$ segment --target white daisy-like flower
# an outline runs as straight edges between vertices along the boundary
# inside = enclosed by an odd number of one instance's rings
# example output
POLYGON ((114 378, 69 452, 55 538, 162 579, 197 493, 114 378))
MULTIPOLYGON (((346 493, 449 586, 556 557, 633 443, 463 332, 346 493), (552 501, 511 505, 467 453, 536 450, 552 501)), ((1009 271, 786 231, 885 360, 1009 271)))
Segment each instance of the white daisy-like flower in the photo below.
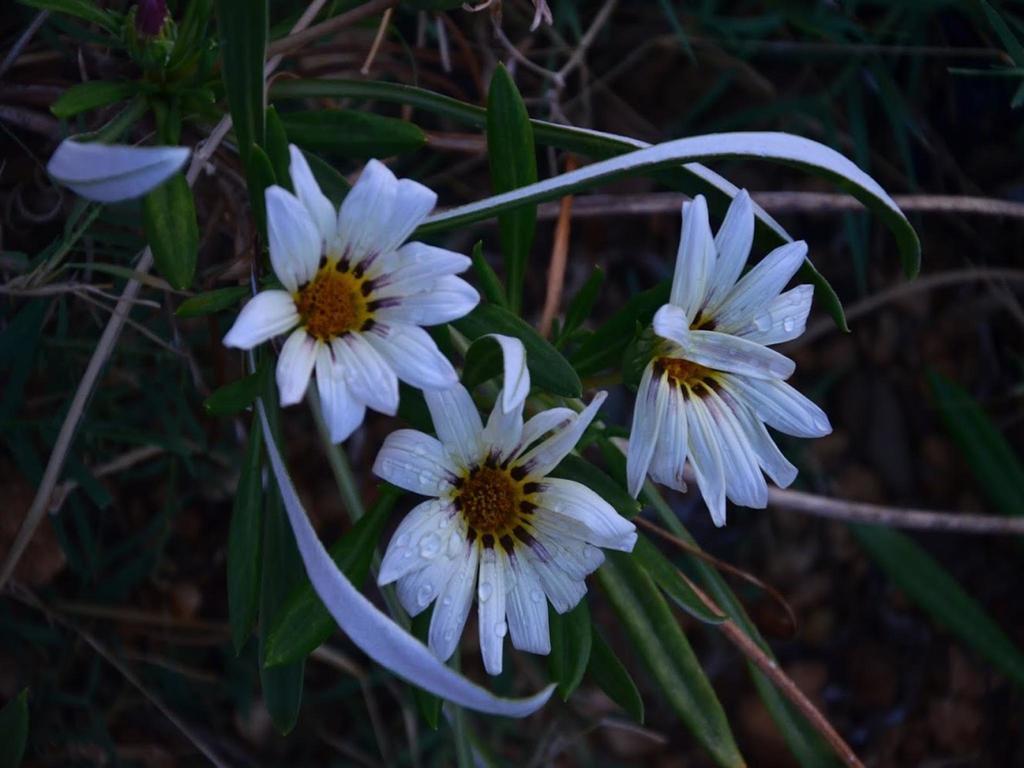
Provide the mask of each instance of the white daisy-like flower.
POLYGON ((265 290, 256 295, 243 308, 223 344, 248 350, 275 336, 289 332, 275 370, 282 406, 300 402, 314 372, 326 422, 334 442, 344 441, 363 421, 366 407, 394 416, 399 402, 398 379, 423 390, 448 388, 458 381, 454 369, 421 326, 440 324, 462 317, 476 306, 480 295, 456 274, 470 267, 469 257, 419 242, 404 242, 435 206, 437 194, 413 180, 397 179, 387 167, 374 159, 369 162, 337 211, 319 188, 302 153, 292 145, 290 172, 296 195, 276 185, 265 190, 271 265, 284 290, 265 290))
POLYGON ((546 476, 574 447, 606 397, 600 392, 579 415, 567 408, 552 408, 523 421, 523 405, 529 386, 520 343, 502 336, 507 371, 520 371, 507 379, 485 427, 469 393, 461 386, 425 393, 438 438, 406 428, 388 435, 372 469, 378 476, 404 489, 433 498, 416 506, 397 528, 385 554, 377 581, 382 585, 397 581, 398 598, 412 616, 435 602, 427 644, 439 659, 447 660, 457 647, 475 595, 478 603, 480 645, 485 668, 492 676, 501 673, 504 637, 508 633, 515 649, 540 654, 550 653, 547 601, 561 614, 572 609, 586 593, 585 577, 602 564, 604 556, 599 546, 630 552, 636 540, 635 527, 592 490, 578 482, 546 476))
POLYGON ((819 437, 832 432, 829 420, 819 407, 784 381, 796 370, 793 361, 768 347, 801 336, 812 301, 813 285, 802 285, 782 291, 806 258, 807 246, 803 241, 786 244, 772 251, 741 278, 752 243, 754 228, 753 206, 748 194, 742 190, 734 199, 717 234, 712 238, 705 199, 701 196, 683 205, 682 232, 669 302, 654 315, 655 348, 639 384, 627 456, 628 485, 634 497, 639 494, 648 471, 653 480, 678 490, 686 490, 682 469, 688 459, 715 525, 725 525, 727 499, 741 506, 765 508, 768 492, 762 470, 781 488, 795 480, 797 469, 780 453, 765 426, 799 437, 819 437))

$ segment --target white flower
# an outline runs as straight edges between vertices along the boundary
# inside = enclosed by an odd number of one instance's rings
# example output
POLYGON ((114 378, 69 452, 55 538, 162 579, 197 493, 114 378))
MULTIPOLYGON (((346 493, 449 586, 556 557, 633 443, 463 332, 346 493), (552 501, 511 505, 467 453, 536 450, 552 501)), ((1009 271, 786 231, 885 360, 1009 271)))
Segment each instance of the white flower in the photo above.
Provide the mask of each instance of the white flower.
POLYGON ((654 481, 684 491, 683 468, 689 458, 701 493, 716 525, 725 525, 725 499, 746 507, 765 508, 768 489, 762 471, 781 487, 789 486, 798 472, 776 447, 765 426, 799 437, 819 437, 832 431, 829 420, 820 408, 785 382, 795 369, 795 363, 767 346, 794 339, 803 333, 813 294, 811 284, 782 291, 803 262, 807 251, 805 242, 788 243, 774 250, 741 278, 750 250, 755 223, 749 194, 742 190, 735 198, 716 237, 712 238, 705 199, 701 196, 683 206, 682 234, 669 301, 654 316, 653 331, 659 339, 639 385, 627 456, 628 485, 634 497, 639 494, 648 471, 654 481))
POLYGON ((415 507, 399 525, 385 553, 378 579, 381 585, 397 581, 398 598, 409 613, 415 616, 436 600, 429 629, 428 646, 443 661, 456 649, 476 593, 478 604, 480 643, 485 669, 491 674, 501 673, 504 636, 510 634, 514 648, 543 655, 550 652, 547 600, 561 614, 573 608, 586 593, 585 577, 603 563, 601 546, 630 552, 636 540, 635 527, 588 487, 574 481, 546 476, 572 450, 606 397, 600 392, 579 415, 564 407, 544 411, 523 422, 523 404, 528 387, 521 344, 507 337, 496 337, 505 350, 506 384, 484 426, 469 393, 461 386, 425 393, 438 439, 414 430, 399 430, 388 436, 373 466, 375 474, 406 490, 433 497, 415 507))
POLYGON ((111 145, 83 142, 67 139, 60 144, 47 165, 47 171, 54 180, 89 200, 107 203, 141 197, 168 179, 182 167, 191 152, 187 147, 111 145))
POLYGON ((422 327, 448 322, 467 314, 480 301, 476 290, 456 276, 472 263, 466 256, 418 242, 404 242, 435 206, 436 194, 414 180, 398 180, 382 163, 371 159, 337 212, 317 184, 302 153, 292 145, 290 171, 296 196, 276 185, 265 190, 271 265, 285 290, 265 290, 247 302, 223 342, 228 346, 249 349, 277 335, 291 332, 281 351, 276 372, 282 406, 301 401, 313 371, 332 440, 342 442, 362 423, 367 407, 393 416, 399 402, 398 379, 425 390, 450 387, 458 381, 454 369, 422 327))

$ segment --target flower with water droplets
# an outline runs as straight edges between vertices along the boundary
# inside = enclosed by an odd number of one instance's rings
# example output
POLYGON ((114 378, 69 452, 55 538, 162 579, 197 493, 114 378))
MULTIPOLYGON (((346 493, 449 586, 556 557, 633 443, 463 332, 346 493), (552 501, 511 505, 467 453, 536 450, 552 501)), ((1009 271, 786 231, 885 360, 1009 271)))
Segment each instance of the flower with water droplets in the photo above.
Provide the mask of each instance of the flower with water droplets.
POLYGON ((366 407, 394 416, 399 402, 398 379, 425 390, 448 388, 458 381, 454 369, 422 327, 444 323, 466 315, 479 302, 479 294, 457 275, 471 264, 467 256, 418 242, 404 242, 435 206, 436 194, 416 181, 396 178, 386 166, 371 159, 337 211, 319 188, 302 153, 292 145, 290 172, 296 195, 276 185, 265 191, 271 265, 283 288, 261 291, 245 305, 223 342, 228 346, 249 349, 279 334, 289 333, 278 360, 276 374, 282 406, 301 401, 314 372, 325 418, 333 441, 342 442, 363 422, 366 407))
POLYGON ((640 380, 627 453, 627 473, 630 492, 637 497, 648 472, 654 481, 684 491, 683 466, 689 460, 699 488, 716 525, 725 525, 725 499, 746 507, 765 508, 768 499, 764 472, 781 488, 790 485, 798 471, 781 453, 765 427, 803 438, 828 435, 832 427, 822 410, 785 381, 795 370, 793 361, 768 347, 802 335, 814 292, 809 284, 782 291, 804 261, 808 249, 803 241, 788 243, 774 250, 741 278, 752 243, 754 227, 753 204, 744 190, 734 199, 716 236, 711 234, 706 203, 702 195, 683 205, 682 232, 669 302, 654 315, 652 356, 640 380))
POLYGON ((398 527, 385 553, 378 579, 381 585, 397 581, 398 598, 412 616, 435 604, 427 638, 430 649, 443 661, 450 657, 458 644, 475 595, 478 605, 480 645, 485 668, 491 674, 501 673, 504 636, 509 633, 514 648, 543 655, 550 652, 547 601, 561 614, 573 608, 587 592, 584 579, 604 561, 600 546, 630 552, 636 540, 635 528, 596 493, 578 482, 546 476, 574 447, 606 397, 600 392, 580 414, 564 407, 543 411, 523 422, 523 404, 530 385, 519 340, 495 336, 505 351, 506 381, 485 426, 467 390, 461 386, 424 393, 438 437, 405 428, 388 435, 372 469, 378 476, 404 489, 433 498, 416 506, 398 527))

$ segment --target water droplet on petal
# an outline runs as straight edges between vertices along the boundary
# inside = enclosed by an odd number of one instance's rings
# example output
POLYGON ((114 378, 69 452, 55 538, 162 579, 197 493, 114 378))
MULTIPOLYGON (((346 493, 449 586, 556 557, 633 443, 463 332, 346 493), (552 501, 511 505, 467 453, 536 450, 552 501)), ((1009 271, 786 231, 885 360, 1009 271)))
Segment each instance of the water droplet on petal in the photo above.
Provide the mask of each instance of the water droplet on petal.
POLYGON ((481 603, 487 602, 493 593, 493 585, 488 581, 481 581, 478 586, 478 598, 481 603))
POLYGON ((757 330, 762 332, 766 331, 770 328, 772 323, 769 315, 763 314, 754 319, 754 325, 757 330))
POLYGON ((426 452, 425 448, 421 445, 417 444, 414 448, 414 454, 418 456, 425 456, 426 452))
POLYGON ((403 547, 407 545, 410 537, 408 533, 404 533, 396 539, 395 544, 398 547, 403 547))
POLYGON ((790 317, 786 317, 783 321, 783 328, 785 332, 790 333, 794 330, 796 324, 794 318, 790 317))
POLYGON ((422 472, 419 476, 419 481, 425 485, 429 484, 431 480, 431 475, 427 472, 422 472))
POLYGON ((446 595, 442 600, 442 605, 446 608, 450 607, 453 601, 452 596, 446 595))
POLYGON ((458 531, 453 531, 449 537, 447 545, 447 554, 449 558, 454 558, 459 555, 463 547, 463 538, 458 531))
POLYGON ((444 641, 449 642, 454 638, 454 629, 450 628, 445 630, 444 635, 444 641))
POLYGON ((544 594, 540 589, 535 589, 530 592, 530 597, 533 602, 538 603, 542 602, 544 599, 544 594))
POLYGON ((494 629, 495 635, 500 638, 506 637, 507 629, 507 625, 505 621, 500 621, 495 624, 494 629))
POLYGON ((433 558, 440 551, 442 544, 442 539, 438 534, 433 532, 427 534, 420 539, 419 544, 419 551, 421 556, 428 559, 433 558))
POLYGON ((425 607, 430 601, 433 596, 434 588, 432 584, 428 582, 424 582, 419 588, 416 595, 417 603, 420 607, 425 607))

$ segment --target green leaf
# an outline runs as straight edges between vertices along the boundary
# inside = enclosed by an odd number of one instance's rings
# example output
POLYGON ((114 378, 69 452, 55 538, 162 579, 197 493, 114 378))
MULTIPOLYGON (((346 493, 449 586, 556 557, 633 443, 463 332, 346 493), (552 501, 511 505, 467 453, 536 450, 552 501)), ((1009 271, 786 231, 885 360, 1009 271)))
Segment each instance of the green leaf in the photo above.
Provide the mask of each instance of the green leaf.
POLYGON ((579 397, 582 392, 581 382, 572 367, 556 349, 530 326, 508 310, 494 304, 480 304, 468 315, 454 322, 455 328, 472 341, 486 334, 497 333, 515 337, 521 340, 526 350, 526 359, 533 384, 551 393, 565 397, 579 397))
POLYGON ((1024 655, 987 613, 942 566, 906 535, 884 527, 851 525, 857 539, 894 583, 938 622, 958 636, 1019 685, 1024 685, 1024 655))
POLYGON ((637 722, 642 724, 644 720, 644 704, 636 684, 620 660, 598 631, 596 625, 592 625, 592 647, 587 672, 590 679, 637 722))
POLYGON ((29 715, 27 703, 28 689, 23 689, 20 693, 8 702, 0 712, 0 768, 16 768, 21 764, 28 735, 29 715))
POLYGON ((315 154, 302 151, 321 190, 336 207, 340 206, 351 187, 346 178, 331 165, 315 154))
MULTIPOLYGON (((438 729, 440 721, 442 702, 441 698, 417 686, 411 686, 418 710, 429 727, 434 731, 438 729)), ((428 644, 429 626, 433 611, 432 607, 421 612, 411 619, 411 632, 424 644, 428 644)))
POLYGON ((410 122, 363 112, 344 110, 317 110, 285 113, 280 117, 290 140, 304 149, 355 158, 386 157, 413 151, 422 147, 426 142, 426 137, 422 130, 410 122))
POLYGON ((277 184, 289 190, 294 192, 290 173, 290 163, 289 140, 283 122, 272 105, 266 109, 266 150, 277 184))
POLYGON ((261 470, 262 452, 262 435, 259 420, 254 417, 252 424, 235 496, 229 532, 227 559, 227 583, 230 625, 233 645, 236 654, 240 654, 250 635, 256 619, 259 604, 263 489, 261 470))
POLYGON ((580 376, 590 376, 608 368, 619 367, 627 347, 634 337, 636 327, 649 325, 656 310, 668 301, 671 283, 667 280, 630 298, 624 306, 578 347, 569 357, 580 376))
POLYGON ((720 766, 740 768, 745 764, 736 745, 723 709, 687 639, 654 582, 628 554, 608 551, 605 563, 598 573, 599 580, 639 655, 645 662, 673 710, 720 766))
POLYGON ((626 489, 600 469, 581 457, 570 454, 551 472, 551 476, 577 481, 588 487, 615 508, 617 512, 628 519, 632 519, 641 509, 639 502, 631 497, 626 489))
POLYGON ((266 384, 266 367, 219 388, 215 391, 204 401, 203 406, 206 413, 216 416, 234 415, 251 406, 266 384))
MULTIPOLYGON (((308 578, 303 577, 301 584, 291 591, 280 610, 268 636, 264 663, 268 666, 287 664, 303 659, 325 641, 336 628, 336 624, 314 591, 308 578)), ((379 499, 370 511, 364 516, 328 550, 332 559, 352 583, 358 585, 365 581, 376 546, 393 507, 401 492, 392 486, 382 486, 379 499)))
POLYGON ((488 302, 507 308, 507 302, 504 288, 499 277, 490 265, 483 254, 483 246, 482 241, 478 241, 473 248, 471 256, 474 270, 478 277, 482 294, 488 302))
POLYGON ((605 273, 600 268, 595 267, 584 285, 576 294, 570 303, 565 316, 565 321, 559 339, 559 344, 570 336, 589 317, 604 282, 605 273))
POLYGON ((231 286, 210 291, 190 297, 182 302, 175 312, 176 316, 183 318, 197 317, 211 314, 235 307, 242 298, 251 295, 251 290, 246 286, 231 286))
POLYGON ((987 19, 1015 64, 1019 66, 1024 66, 1024 47, 1013 33, 1007 23, 991 4, 985 0, 981 0, 980 4, 987 19))
POLYGON ((268 32, 268 0, 216 0, 217 21, 222 63, 221 72, 234 129, 244 166, 249 168, 249 152, 252 146, 265 144, 264 70, 268 32))
POLYGON ((156 266, 161 275, 176 289, 183 290, 190 286, 194 276, 198 254, 199 236, 193 195, 184 175, 179 171, 166 182, 147 194, 143 200, 143 218, 147 239, 152 250, 156 266))
POLYGON ((68 118, 85 111, 130 98, 135 92, 137 87, 134 82, 89 81, 69 87, 50 107, 52 113, 59 118, 68 118))
POLYGON ((265 197, 265 190, 276 183, 276 178, 271 161, 265 151, 260 146, 254 145, 249 148, 247 170, 247 184, 253 215, 262 237, 266 241, 267 225, 265 197))
POLYGON ((591 619, 586 599, 579 602, 575 608, 564 614, 558 614, 549 605, 549 619, 551 646, 551 652, 549 656, 549 669, 552 681, 558 683, 558 693, 566 702, 580 684, 589 663, 592 643, 591 619))
MULTIPOLYGON (((537 182, 537 170, 533 132, 528 113, 513 80, 503 65, 499 63, 494 72, 489 87, 487 105, 487 133, 488 155, 493 192, 498 193, 506 192, 537 182)), ((536 205, 507 210, 499 215, 499 234, 507 281, 509 308, 517 314, 521 305, 524 280, 528 256, 533 243, 536 221, 536 205)))
POLYGON ((91 23, 95 23, 112 33, 117 33, 117 23, 111 14, 97 7, 96 3, 89 0, 20 0, 23 4, 36 8, 74 16, 91 23))
POLYGON ((975 400, 962 388, 935 372, 928 374, 929 384, 947 429, 953 437, 981 487, 995 506, 1005 515, 1024 515, 1024 467, 1008 441, 999 431, 975 400))
POLYGON ((648 575, 652 578, 671 600, 687 613, 702 622, 712 624, 720 624, 728 618, 715 612, 706 606, 679 572, 678 568, 661 553, 648 538, 640 534, 632 553, 633 557, 648 575))

